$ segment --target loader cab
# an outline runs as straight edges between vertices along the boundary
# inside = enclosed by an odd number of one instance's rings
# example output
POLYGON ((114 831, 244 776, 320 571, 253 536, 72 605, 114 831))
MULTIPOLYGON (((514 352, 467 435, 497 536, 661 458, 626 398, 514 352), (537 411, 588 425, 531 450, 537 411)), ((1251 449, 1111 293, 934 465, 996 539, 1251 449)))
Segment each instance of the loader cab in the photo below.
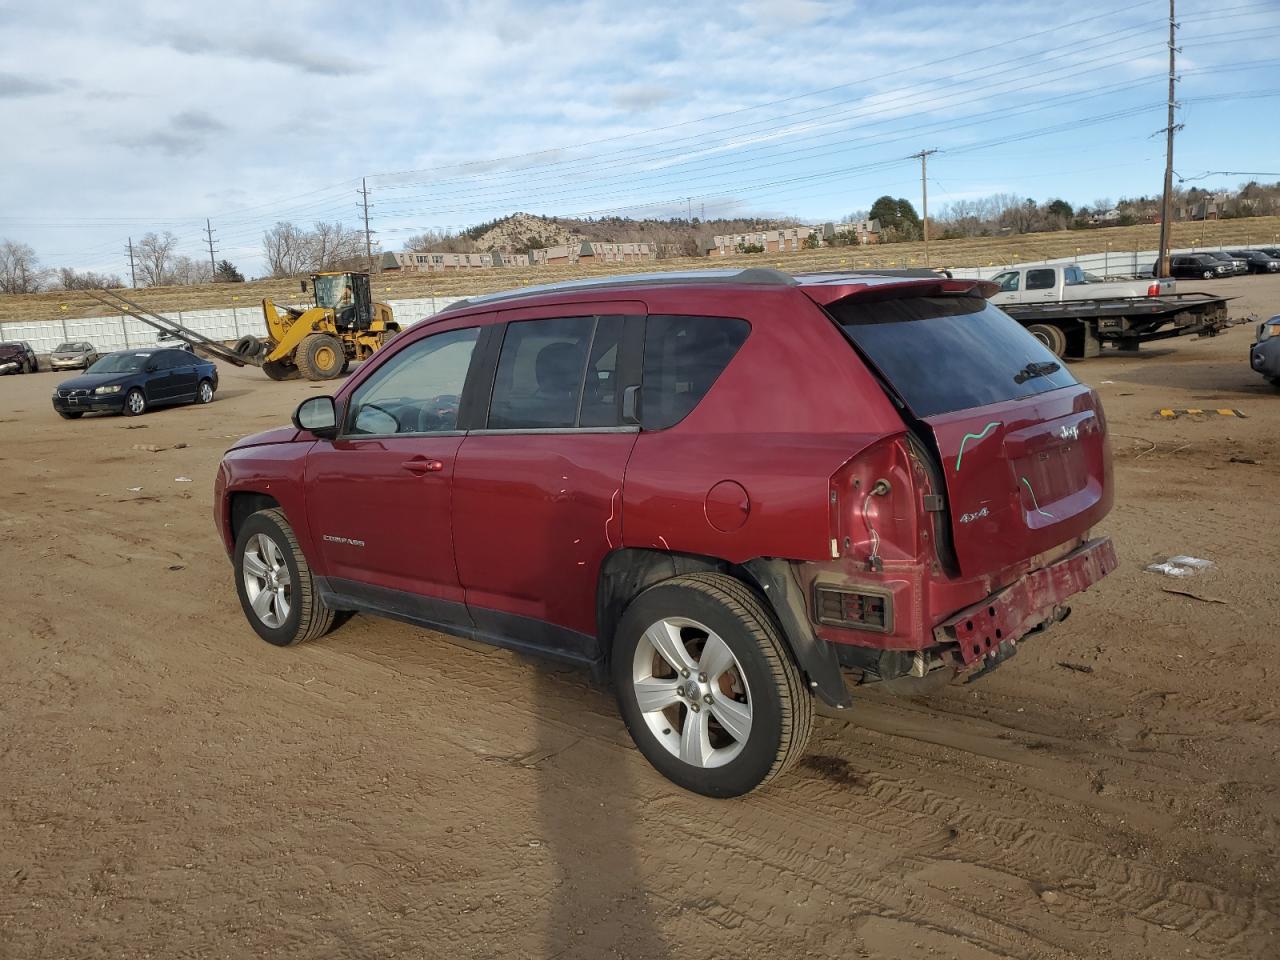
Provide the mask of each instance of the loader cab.
POLYGON ((311 276, 316 306, 334 310, 336 326, 340 330, 368 330, 372 324, 373 314, 369 276, 363 273, 325 273, 311 276))

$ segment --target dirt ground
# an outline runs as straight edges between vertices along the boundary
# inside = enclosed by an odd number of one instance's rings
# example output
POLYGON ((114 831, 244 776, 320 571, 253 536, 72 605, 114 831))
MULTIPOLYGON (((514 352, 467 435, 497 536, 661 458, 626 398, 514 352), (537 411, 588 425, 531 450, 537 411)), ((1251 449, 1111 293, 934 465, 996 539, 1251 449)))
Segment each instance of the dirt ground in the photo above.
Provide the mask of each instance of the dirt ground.
MULTIPOLYGON (((359 617, 325 640, 284 651, 262 643, 244 622, 210 514, 214 467, 231 439, 279 423, 315 385, 270 383, 257 371, 224 370, 217 402, 127 418, 58 419, 49 407, 56 374, 0 378, 0 958, 463 958, 1089 958, 1280 957, 1280 696, 1277 692, 1280 394, 1248 369, 1249 325, 1210 340, 1180 340, 1075 366, 1105 400, 1117 465, 1118 505, 1106 522, 1123 567, 1075 603, 1075 614, 989 678, 922 698, 863 693, 847 721, 821 720, 805 762, 781 782, 747 799, 715 802, 679 791, 658 776, 631 746, 609 695, 582 675, 391 622, 359 617), (1217 569, 1185 583, 1142 571, 1148 560, 1182 552, 1213 559, 1217 569), (1247 416, 1156 417, 1159 408, 1236 408, 1247 416)), ((1214 285, 1238 296, 1237 312, 1280 313, 1280 278, 1243 278, 1214 285)))

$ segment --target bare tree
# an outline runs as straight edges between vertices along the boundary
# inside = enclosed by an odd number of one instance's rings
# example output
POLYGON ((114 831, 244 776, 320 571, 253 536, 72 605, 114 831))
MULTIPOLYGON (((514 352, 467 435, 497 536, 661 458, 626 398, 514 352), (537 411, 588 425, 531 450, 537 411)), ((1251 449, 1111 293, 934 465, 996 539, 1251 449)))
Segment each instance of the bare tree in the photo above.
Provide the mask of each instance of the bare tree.
POLYGON ((310 257, 310 268, 315 271, 328 271, 338 269, 362 258, 364 251, 364 238, 361 232, 346 228, 339 222, 330 223, 316 222, 312 231, 309 235, 310 257))
POLYGON ((0 293, 13 294, 30 293, 39 290, 47 278, 49 272, 42 269, 33 248, 23 243, 6 240, 0 242, 0 293))
POLYGON ((292 223, 280 221, 263 234, 263 253, 272 277, 285 277, 294 276, 306 271, 309 264, 309 242, 306 234, 292 223))
POLYGON ((135 257, 139 279, 144 286, 160 286, 170 282, 171 264, 177 242, 177 238, 167 230, 161 237, 154 232, 146 233, 135 247, 135 257))
POLYGON ((202 258, 193 259, 186 256, 174 257, 164 280, 166 285, 190 285, 213 282, 213 270, 210 264, 202 258))
POLYGON ((97 273, 92 271, 79 272, 72 268, 59 268, 55 283, 57 287, 66 290, 106 289, 121 288, 125 286, 121 278, 114 274, 97 273))

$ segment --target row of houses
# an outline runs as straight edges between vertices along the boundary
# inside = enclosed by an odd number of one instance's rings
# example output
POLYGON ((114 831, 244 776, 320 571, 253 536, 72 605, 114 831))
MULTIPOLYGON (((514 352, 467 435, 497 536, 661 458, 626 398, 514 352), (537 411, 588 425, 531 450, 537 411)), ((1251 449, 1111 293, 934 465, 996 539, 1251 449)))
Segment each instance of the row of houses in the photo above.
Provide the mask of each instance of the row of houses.
MULTIPOLYGON (((647 242, 604 242, 584 240, 530 251, 519 254, 500 252, 455 253, 423 251, 389 252, 382 256, 382 272, 427 272, 494 269, 508 267, 575 265, 594 263, 628 263, 658 259, 658 245, 647 242)), ((839 243, 863 245, 879 243, 880 225, 875 219, 840 224, 828 223, 815 226, 802 226, 715 236, 703 246, 703 254, 709 257, 725 257, 749 250, 771 253, 796 252, 808 246, 829 246, 839 243)))
POLYGON ((657 246, 646 242, 611 242, 583 241, 532 250, 523 254, 496 252, 471 253, 421 252, 415 251, 383 254, 382 272, 425 272, 487 269, 514 267, 569 265, 588 263, 625 263, 657 259, 657 246))
POLYGON ((812 226, 802 226, 715 236, 704 246, 704 254, 710 257, 726 257, 750 250, 771 253, 795 252, 808 247, 832 246, 841 241, 855 246, 879 243, 880 227, 878 220, 861 220, 842 224, 828 223, 812 226))

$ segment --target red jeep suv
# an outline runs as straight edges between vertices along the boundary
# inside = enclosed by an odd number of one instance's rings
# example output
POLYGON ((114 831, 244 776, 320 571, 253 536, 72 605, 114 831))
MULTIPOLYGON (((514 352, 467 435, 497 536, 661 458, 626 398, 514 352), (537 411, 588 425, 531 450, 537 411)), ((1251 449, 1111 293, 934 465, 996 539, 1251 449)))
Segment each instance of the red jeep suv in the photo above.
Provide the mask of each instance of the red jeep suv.
POLYGON ((780 774, 804 752, 817 698, 837 709, 851 705, 850 686, 947 670, 973 677, 1009 658, 1019 640, 1066 617, 1065 602, 1117 565, 1110 539, 1089 536, 1112 505, 1111 461, 1100 400, 1033 337, 986 300, 991 284, 926 275, 790 275, 752 268, 588 280, 469 299, 406 331, 353 374, 335 397, 309 397, 294 412, 294 425, 243 439, 225 455, 216 481, 215 512, 245 614, 260 637, 281 646, 319 637, 350 611, 367 612, 592 667, 611 676, 622 717, 641 751, 668 779, 712 797, 744 794, 780 774))

